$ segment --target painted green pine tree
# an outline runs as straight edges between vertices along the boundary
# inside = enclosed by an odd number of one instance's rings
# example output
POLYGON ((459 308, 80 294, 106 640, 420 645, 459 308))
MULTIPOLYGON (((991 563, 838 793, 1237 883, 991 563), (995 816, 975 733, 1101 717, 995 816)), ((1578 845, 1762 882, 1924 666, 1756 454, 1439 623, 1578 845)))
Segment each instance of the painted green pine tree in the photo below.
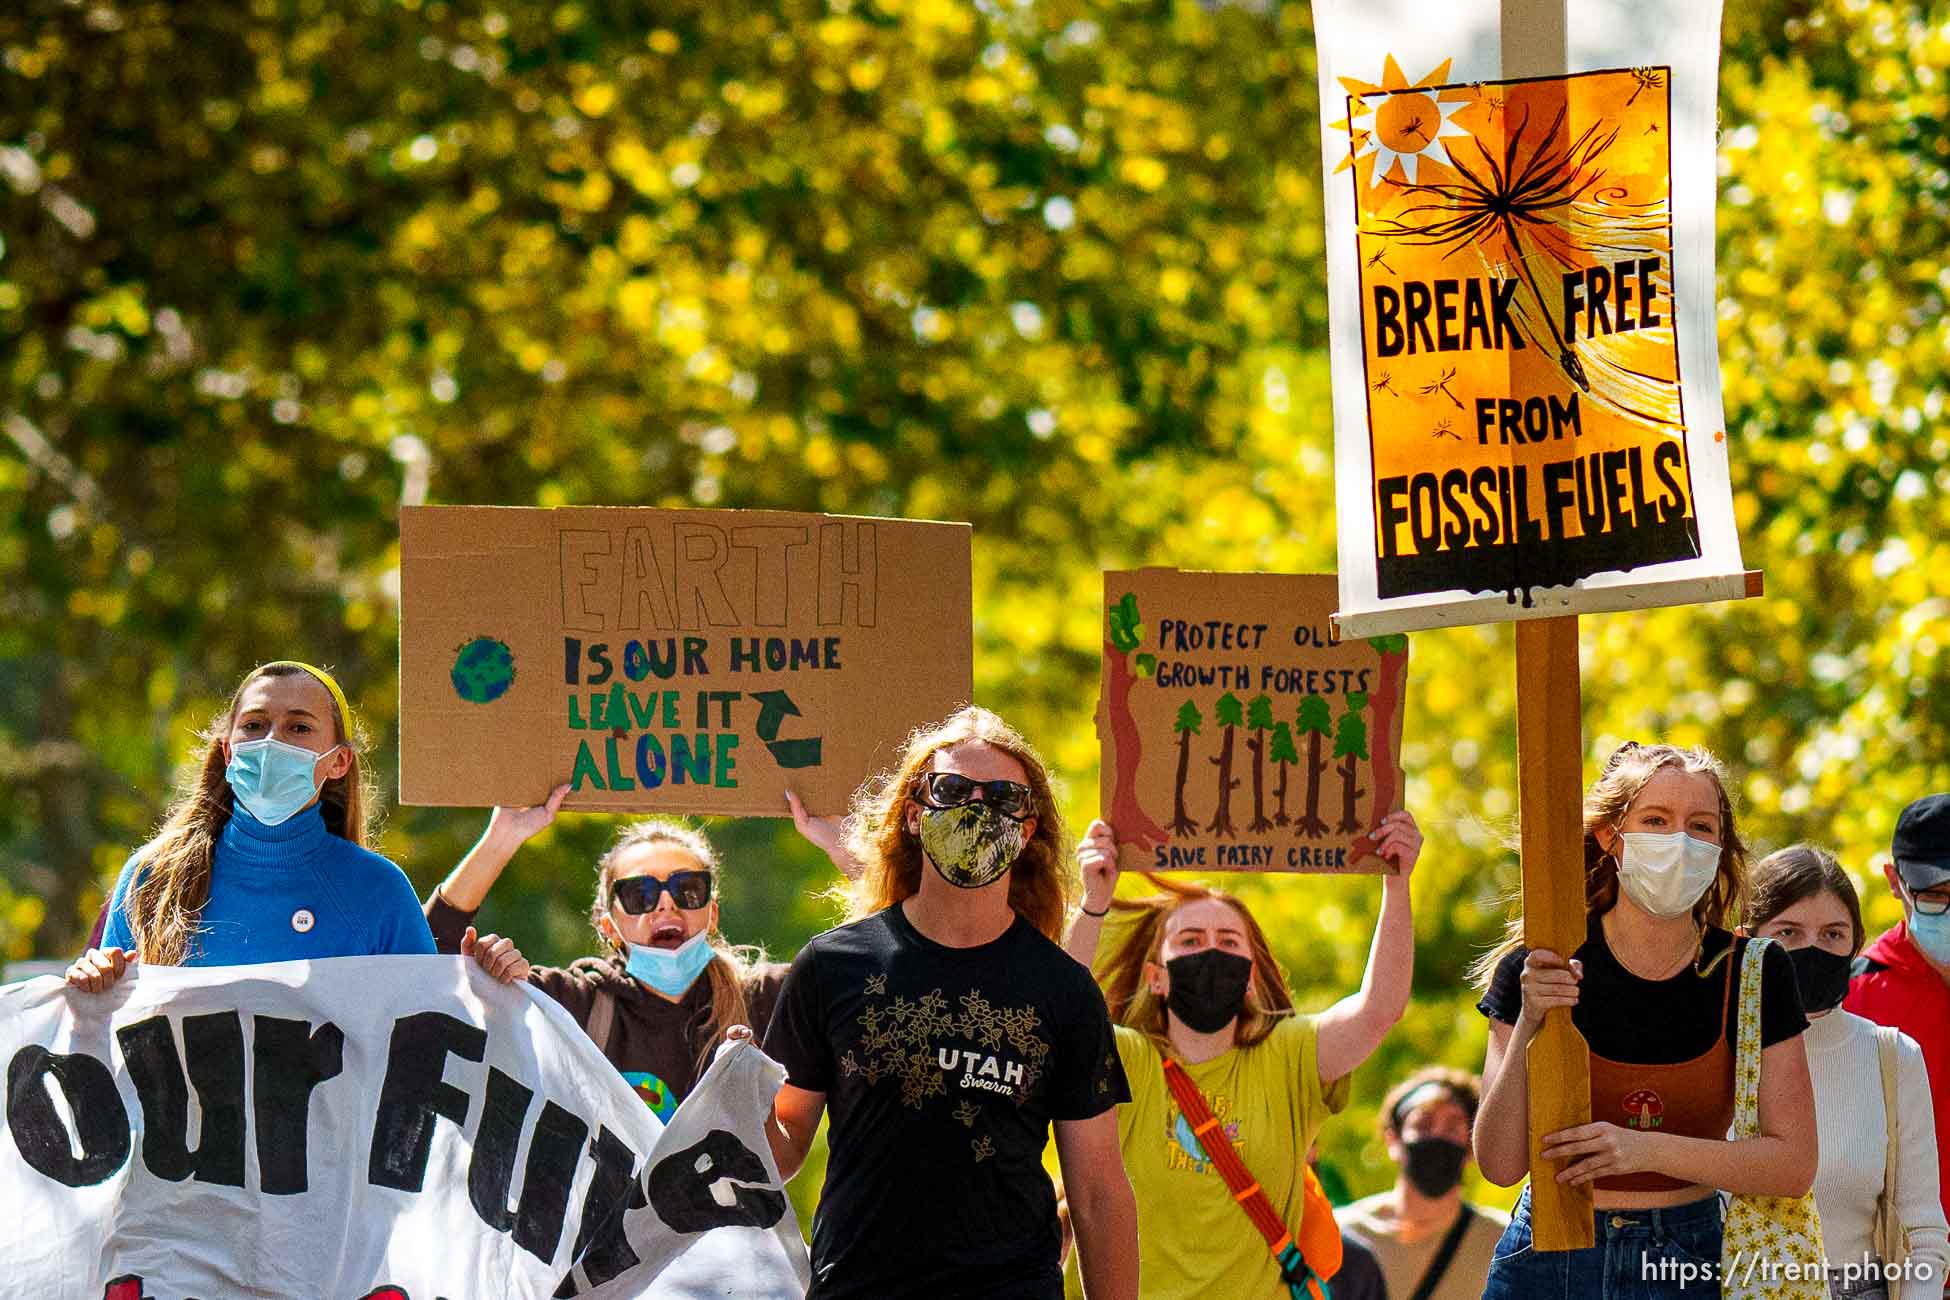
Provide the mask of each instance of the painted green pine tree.
POLYGON ((1189 816, 1185 804, 1185 795, 1189 770, 1189 759, 1191 739, 1200 732, 1204 719, 1194 701, 1188 698, 1181 706, 1174 722, 1174 732, 1178 735, 1180 751, 1177 768, 1173 819, 1170 826, 1171 834, 1179 836, 1196 834, 1199 828, 1197 821, 1189 816))
POLYGON ((1290 824, 1291 819, 1287 810, 1288 782, 1291 766, 1299 761, 1291 729, 1288 723, 1281 721, 1273 728, 1269 757, 1279 768, 1279 776, 1276 794, 1277 808, 1273 821, 1276 826, 1284 827, 1290 824))
POLYGON ((1225 727, 1220 754, 1208 760, 1218 768, 1218 798, 1215 813, 1205 829, 1221 836, 1236 836, 1236 829, 1230 815, 1231 792, 1241 784, 1233 774, 1235 733, 1238 727, 1244 725, 1242 702, 1229 690, 1215 704, 1215 721, 1225 727))
POLYGON ((1295 823, 1296 835, 1318 839, 1327 832, 1328 827, 1319 814, 1322 781, 1328 771, 1328 763, 1323 753, 1324 740, 1332 725, 1331 712, 1325 699, 1318 695, 1309 695, 1300 704, 1296 719, 1299 732, 1308 736, 1306 811, 1295 823))
POLYGON ((1334 755, 1342 760, 1338 767, 1342 780, 1342 808, 1338 829, 1344 833, 1359 834, 1364 828, 1357 817, 1357 802, 1366 792, 1358 785, 1358 762, 1369 758, 1368 729, 1362 713, 1367 704, 1367 693, 1349 692, 1345 698, 1346 710, 1336 722, 1334 755))

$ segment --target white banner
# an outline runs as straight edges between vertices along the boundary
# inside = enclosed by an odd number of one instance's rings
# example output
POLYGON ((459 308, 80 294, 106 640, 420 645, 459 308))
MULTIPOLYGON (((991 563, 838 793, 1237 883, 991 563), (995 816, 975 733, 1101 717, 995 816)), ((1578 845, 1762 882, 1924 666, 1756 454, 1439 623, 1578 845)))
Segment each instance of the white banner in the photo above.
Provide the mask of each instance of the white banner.
POLYGON ((480 1300, 581 1295, 803 1297, 810 1273, 805 1249, 762 1130, 783 1070, 749 1043, 726 1047, 665 1127, 561 1008, 529 985, 499 986, 462 958, 380 957, 225 968, 143 968, 105 995, 79 994, 50 978, 0 989, 0 1062, 4 1062, 6 1139, 0 1146, 0 1257, 8 1294, 51 1300, 218 1300, 244 1296, 344 1300, 480 1300))
POLYGON ((1746 587, 1731 502, 1715 330, 1714 245, 1719 0, 1313 0, 1320 84, 1335 425, 1341 631, 1349 635, 1739 597, 1746 587), (1564 9, 1563 47, 1547 35, 1564 9))

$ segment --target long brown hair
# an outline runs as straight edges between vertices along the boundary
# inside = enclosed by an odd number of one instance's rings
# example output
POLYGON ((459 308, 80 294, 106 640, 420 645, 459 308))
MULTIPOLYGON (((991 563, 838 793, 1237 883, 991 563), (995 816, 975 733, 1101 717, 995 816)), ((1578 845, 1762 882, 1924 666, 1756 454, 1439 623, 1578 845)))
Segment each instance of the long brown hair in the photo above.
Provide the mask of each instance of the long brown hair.
MULTIPOLYGON (((155 836, 136 853, 137 875, 123 903, 140 961, 156 965, 179 965, 192 954, 201 909, 208 900, 215 847, 234 810, 234 796, 226 776, 225 744, 244 691, 259 678, 313 675, 296 663, 276 662, 256 668, 239 683, 224 711, 200 733, 202 758, 190 769, 155 836)), ((326 830, 364 848, 368 844, 367 797, 360 756, 362 745, 356 732, 349 734, 332 688, 321 681, 333 703, 330 710, 336 738, 353 756, 345 774, 325 782, 318 795, 326 830)))
MULTIPOLYGON (((1600 777, 1587 791, 1583 805, 1583 854, 1587 916, 1602 915, 1616 904, 1619 893, 1617 858, 1599 844, 1596 831, 1607 826, 1615 829, 1655 774, 1669 766, 1685 773, 1709 776, 1717 792, 1721 829, 1721 854, 1715 879, 1691 911, 1696 928, 1726 928, 1743 895, 1746 877, 1746 846, 1738 834, 1722 763, 1705 748, 1629 743, 1613 753, 1600 777)), ((1522 947, 1523 922, 1520 914, 1509 921, 1503 943, 1473 963, 1469 974, 1476 986, 1485 988, 1505 955, 1522 947)))
POLYGON ((1858 894, 1851 879, 1831 853, 1812 844, 1798 843, 1772 852, 1755 864, 1748 883, 1749 897, 1744 918, 1749 933, 1773 921, 1780 913, 1806 899, 1830 892, 1842 902, 1852 925, 1851 955, 1859 954, 1866 938, 1858 894))
POLYGON ((1267 1038, 1280 1018, 1293 1014, 1294 1005, 1288 982, 1253 914, 1243 901, 1224 891, 1200 884, 1179 882, 1142 873, 1164 893, 1140 899, 1113 898, 1110 906, 1121 913, 1136 914, 1125 936, 1105 962, 1100 977, 1110 1015, 1117 1022, 1146 1034, 1163 1054, 1171 1051, 1166 1031, 1166 1002, 1151 991, 1144 973, 1147 964, 1159 964, 1170 918, 1188 904, 1209 900, 1226 904, 1242 918, 1248 936, 1253 971, 1236 1029, 1235 1045, 1250 1048, 1267 1038))
MULTIPOLYGON (((751 946, 732 946, 714 926, 706 940, 715 953, 705 972, 711 993, 710 1014, 699 1027, 696 1037, 695 1071, 700 1077, 732 1025, 751 1025, 747 986, 753 977, 754 968, 765 961, 764 949, 751 946)), ((617 862, 624 853, 644 846, 667 845, 692 856, 713 878, 713 898, 721 866, 714 848, 699 830, 673 819, 654 818, 637 821, 625 827, 598 863, 596 892, 590 915, 599 937, 614 950, 617 941, 602 929, 602 921, 608 917, 617 862)))
POLYGON ((925 858, 919 839, 907 826, 906 809, 919 778, 930 770, 936 753, 963 743, 980 742, 1009 755, 1022 767, 1033 796, 1036 830, 1011 866, 1008 899, 1012 909, 1050 939, 1059 942, 1076 887, 1066 846, 1066 837, 1046 767, 1033 747, 993 711, 968 705, 935 726, 914 731, 895 770, 863 786, 856 797, 850 823, 849 849, 865 866, 858 880, 837 890, 846 903, 848 920, 857 920, 895 905, 918 892, 925 858))

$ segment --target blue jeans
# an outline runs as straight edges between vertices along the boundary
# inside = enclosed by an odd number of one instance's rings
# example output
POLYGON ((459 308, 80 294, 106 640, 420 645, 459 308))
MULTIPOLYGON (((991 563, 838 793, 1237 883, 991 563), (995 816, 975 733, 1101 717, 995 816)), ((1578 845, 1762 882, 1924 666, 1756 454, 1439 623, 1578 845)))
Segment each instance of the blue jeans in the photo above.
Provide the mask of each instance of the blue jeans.
POLYGON ((1494 1252, 1483 1300, 1551 1300, 1717 1300, 1721 1293, 1717 1277, 1721 1257, 1722 1227, 1720 1201, 1716 1196, 1664 1210, 1596 1211, 1594 1246, 1580 1250, 1542 1253, 1533 1249, 1529 1189, 1527 1185, 1494 1252))

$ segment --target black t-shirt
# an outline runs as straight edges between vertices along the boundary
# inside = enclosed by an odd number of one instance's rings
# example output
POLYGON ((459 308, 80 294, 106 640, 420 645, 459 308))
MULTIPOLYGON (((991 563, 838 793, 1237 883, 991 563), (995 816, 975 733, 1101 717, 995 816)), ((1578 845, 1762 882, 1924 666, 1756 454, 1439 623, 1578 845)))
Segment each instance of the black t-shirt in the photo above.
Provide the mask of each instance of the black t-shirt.
MULTIPOLYGON (((1691 964, 1669 979, 1652 981, 1631 974, 1617 960, 1606 941, 1599 916, 1591 916, 1586 940, 1572 956, 1584 966, 1579 1001, 1572 1009, 1572 1020, 1593 1053, 1611 1060, 1644 1065, 1676 1063, 1696 1058, 1710 1049, 1721 1031, 1720 1014, 1724 1006, 1729 1047, 1737 1043, 1739 973, 1748 941, 1716 927, 1707 929, 1697 966, 1709 972, 1702 978, 1691 964), (1727 980, 1734 980, 1732 1000, 1727 999, 1727 980), (1733 955, 1716 961, 1732 943, 1733 955)), ((1763 1048, 1791 1038, 1808 1028, 1790 958, 1777 943, 1765 953, 1762 971, 1761 1018, 1763 1048)), ((1521 973, 1529 949, 1520 947, 1502 958, 1478 1007, 1487 1018, 1514 1025, 1522 1010, 1521 973)))
POLYGON ((1020 917, 998 940, 973 948, 947 948, 920 935, 897 906, 813 938, 791 963, 763 1047, 785 1066, 792 1085, 827 1095, 830 1157, 813 1229, 813 1298, 916 1296, 1060 1300, 1059 1239, 1053 1188, 1041 1162, 1052 1121, 1087 1119, 1130 1099, 1103 998, 1087 970, 1020 917))

